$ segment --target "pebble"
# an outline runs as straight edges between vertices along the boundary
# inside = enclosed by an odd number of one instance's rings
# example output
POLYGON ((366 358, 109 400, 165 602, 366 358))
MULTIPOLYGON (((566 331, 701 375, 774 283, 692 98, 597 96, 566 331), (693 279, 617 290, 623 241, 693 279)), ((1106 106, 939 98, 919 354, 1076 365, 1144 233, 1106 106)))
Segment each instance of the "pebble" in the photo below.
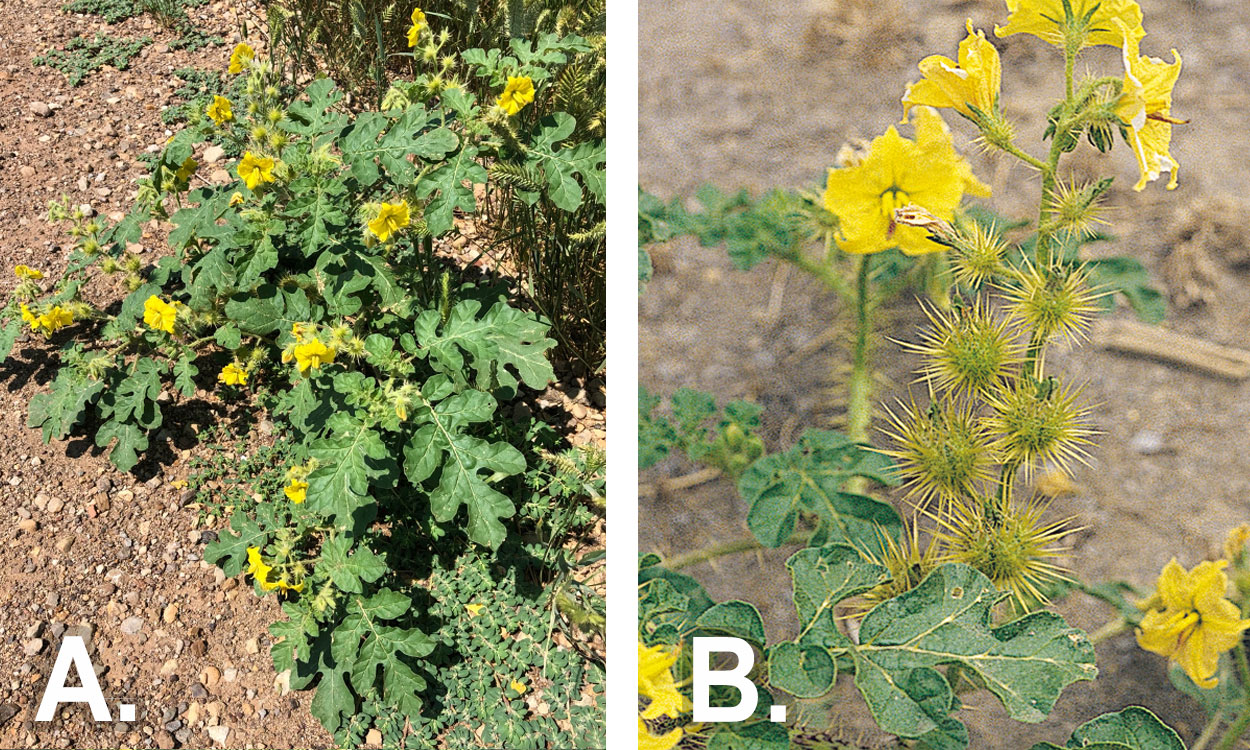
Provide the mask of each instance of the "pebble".
POLYGON ((60 539, 56 542, 56 549, 62 554, 67 553, 74 543, 75 538, 71 536, 67 536, 60 539))
POLYGON ((206 689, 211 690, 217 685, 221 678, 221 673, 215 666, 208 666, 203 669, 200 675, 200 682, 206 689))
POLYGON ((365 742, 366 745, 375 746, 380 746, 383 740, 383 736, 379 730, 375 728, 371 728, 366 735, 365 742))
POLYGON ((246 653, 254 655, 259 653, 259 646, 258 639, 252 638, 245 642, 245 649, 246 653))
POLYGON ((64 501, 57 497, 52 497, 47 504, 47 510, 52 513, 56 513, 62 510, 64 506, 64 501))
POLYGON ((41 652, 45 644, 44 640, 40 638, 32 638, 32 639, 25 641, 22 646, 24 654, 29 657, 33 657, 41 652))
POLYGON ((219 744, 224 745, 230 732, 230 728, 223 725, 211 727, 207 729, 208 736, 215 742, 219 744))
POLYGON ((175 603, 171 603, 165 607, 162 617, 163 622, 167 624, 171 624, 175 622, 179 613, 179 605, 175 603))
MULTIPOLYGON (((203 685, 197 682, 191 689, 190 694, 192 698, 198 701, 207 698, 208 693, 203 685)), ((192 705, 195 707, 196 703, 192 705)))
POLYGON ((36 171, 33 167, 26 165, 28 166, 22 166, 19 171, 22 176, 27 178, 35 176, 36 171))
MULTIPOLYGON (((177 671, 179 664, 177 659, 169 659, 163 663, 159 671, 161 676, 169 676, 173 674, 177 671)), ((168 721, 175 717, 171 715, 164 721, 168 721)), ((175 709, 167 709, 169 712, 175 709)))
POLYGON ((222 147, 215 145, 211 145, 205 149, 203 156, 205 162, 210 164, 218 162, 225 156, 225 152, 222 147))
POLYGON ((142 629, 144 623, 142 618, 137 616, 132 616, 124 620, 121 625, 121 630, 123 634, 130 635, 137 635, 142 629))
POLYGON ((1129 442, 1129 448, 1140 455, 1146 456, 1155 455, 1163 452, 1166 448, 1163 438, 1159 433, 1149 430, 1143 430, 1132 437, 1129 442))
POLYGON ((37 522, 32 519, 24 519, 17 524, 20 531, 28 533, 34 532, 38 527, 37 522))
POLYGON ((37 116, 46 118, 51 116, 52 111, 49 105, 43 102, 31 102, 29 106, 30 111, 37 116))
POLYGON ((162 730, 155 733, 154 738, 158 747, 162 750, 172 750, 176 745, 174 736, 168 731, 162 730))

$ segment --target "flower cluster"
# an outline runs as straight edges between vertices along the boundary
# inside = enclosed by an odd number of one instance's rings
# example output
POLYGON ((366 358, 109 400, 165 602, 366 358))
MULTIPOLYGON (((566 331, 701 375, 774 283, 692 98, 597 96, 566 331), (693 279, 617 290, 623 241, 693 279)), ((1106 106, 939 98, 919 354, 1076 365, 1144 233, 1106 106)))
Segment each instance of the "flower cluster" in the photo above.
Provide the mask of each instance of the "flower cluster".
MULTIPOLYGON (((1066 50, 1068 99, 1052 117, 1050 135, 1061 152, 1072 149, 1083 131, 1101 151, 1110 148, 1112 130, 1121 129, 1138 162, 1140 178, 1134 187, 1139 190, 1169 171, 1168 190, 1177 187, 1178 164, 1169 152, 1173 125, 1186 122, 1171 116, 1172 91, 1180 74, 1181 58, 1174 49, 1171 63, 1139 53, 1144 33, 1141 8, 1132 0, 1008 0, 1009 23, 994 30, 1000 38, 1025 32, 1066 50), (1092 79, 1073 89, 1073 64, 1079 50, 1092 45, 1111 45, 1122 49, 1124 75, 1092 79)), ((957 62, 936 54, 921 61, 922 80, 912 84, 903 97, 904 119, 911 108, 920 105, 953 109, 978 125, 987 144, 1020 155, 1011 140, 1013 130, 998 106, 1001 82, 1001 64, 997 50, 968 20, 966 38, 960 43, 957 62)), ((1053 162, 1025 159, 1035 166, 1054 168, 1053 162)))
POLYGON ((316 459, 311 459, 306 463, 292 466, 288 469, 286 477, 288 483, 284 489, 284 496, 293 503, 300 504, 306 500, 308 486, 307 477, 317 466, 316 459))
POLYGON ((39 314, 32 312, 24 302, 20 307, 21 314, 23 321, 29 325, 32 330, 42 333, 45 337, 50 336, 60 329, 73 323, 73 317, 72 312, 59 305, 53 305, 44 312, 39 314))

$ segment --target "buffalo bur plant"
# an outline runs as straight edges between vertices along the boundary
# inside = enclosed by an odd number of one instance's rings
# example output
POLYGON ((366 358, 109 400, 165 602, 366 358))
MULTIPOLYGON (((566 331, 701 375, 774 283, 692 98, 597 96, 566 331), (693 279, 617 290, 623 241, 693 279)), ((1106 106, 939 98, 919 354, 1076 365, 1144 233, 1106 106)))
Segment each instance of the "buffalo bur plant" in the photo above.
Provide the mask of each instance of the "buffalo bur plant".
MULTIPOLYGON (((1129 602, 1126 586, 1081 584, 1063 564, 1064 538, 1076 521, 1055 517, 1026 481, 1043 469, 1065 475, 1098 440, 1082 390, 1048 366, 1047 351, 1084 340, 1093 317, 1121 293, 1143 318, 1158 319, 1161 306, 1136 259, 1083 259, 1082 248, 1097 238, 1111 178, 1083 182, 1060 173, 1061 161, 1084 141, 1103 153, 1122 144, 1136 157, 1139 191, 1164 178, 1167 189, 1177 188, 1179 165, 1169 151, 1173 131, 1184 124, 1170 109, 1182 62, 1143 55, 1143 12, 1134 0, 1006 0, 1007 19, 996 35, 1030 34, 1062 54, 1064 75, 1053 82, 1061 96, 1047 115, 1044 157, 1021 148, 1000 100, 1001 62, 994 44, 970 22, 955 59, 935 54, 919 62, 921 77, 902 95, 902 113, 915 138, 892 126, 870 142, 846 146, 828 174, 823 194, 776 191, 759 200, 705 189, 700 213, 642 195, 639 232, 645 243, 691 233, 707 244, 723 244, 741 269, 773 257, 816 276, 852 306, 855 330, 845 434, 809 429, 791 449, 763 454, 730 474, 748 508, 746 524, 755 539, 663 559, 644 555, 639 580, 639 747, 861 747, 836 727, 801 718, 788 726, 768 720, 771 703, 825 699, 839 679, 850 678, 875 722, 900 747, 955 749, 969 746, 969 734, 958 714, 966 694, 986 690, 1016 722, 1041 722, 1069 684, 1097 677, 1093 641, 1133 628, 1140 647, 1171 659, 1173 683, 1200 700, 1211 716, 1196 746, 1234 747, 1250 725, 1250 674, 1242 635, 1250 628, 1245 526, 1231 533, 1222 558, 1187 569, 1174 560, 1161 571, 1155 594, 1129 602), (715 602, 683 568, 725 554, 797 542, 805 545, 787 561, 799 629, 791 639, 769 638, 757 608, 746 601, 715 602), (755 717, 732 725, 693 722, 687 639, 702 634, 737 636, 763 654, 751 674, 762 696, 755 717), (885 419, 873 425, 871 357, 874 307, 911 281, 925 293, 928 324, 903 346, 921 359, 912 395, 886 409, 885 419), (1010 224, 963 205, 964 197, 990 193, 954 145, 940 109, 955 113, 986 148, 1015 158, 1041 179, 1036 221, 1010 224), (1094 637, 1070 625, 1049 608, 1051 598, 1075 587, 1116 606, 1118 616, 1094 637), (1081 50, 1098 44, 1121 50, 1121 69, 1077 77, 1081 50), (908 515, 870 494, 874 487, 901 486, 908 515), (1019 242, 1007 230, 1032 227, 1019 242)), ((701 448, 750 434, 732 420, 722 419, 709 440, 704 423, 717 414, 712 396, 679 391, 672 399, 672 420, 651 414, 659 399, 643 394, 640 456, 645 466, 673 447, 724 470, 724 462, 701 448)), ((1130 707, 1081 724, 1063 746, 1129 750, 1183 749, 1179 735, 1145 708, 1130 707)), ((712 703, 737 704, 738 690, 713 687, 712 703)), ((1060 747, 1042 740, 1032 750, 1060 747)))
POLYGON ((230 575, 247 574, 258 595, 279 597, 285 617, 272 625, 274 664, 295 689, 315 688, 312 712, 343 742, 363 734, 373 716, 386 716, 387 737, 403 737, 433 714, 430 676, 449 656, 431 654, 444 638, 413 602, 426 595, 410 570, 398 570, 389 543, 402 538, 407 549, 465 550, 478 557, 517 543, 515 499, 525 486, 533 429, 499 415, 524 389, 544 389, 553 378, 548 321, 518 305, 502 285, 467 280, 437 253, 441 242, 457 231, 457 218, 479 211, 473 185, 486 182, 503 140, 542 163, 549 184, 568 205, 603 199, 603 149, 572 160, 563 142, 576 126, 571 115, 558 112, 519 124, 512 120, 550 99, 548 67, 584 42, 569 37, 542 41, 545 52, 524 57, 466 56, 488 71, 494 94, 482 99, 454 84, 362 114, 343 106, 344 92, 322 77, 296 92, 265 55, 242 43, 231 52, 227 76, 240 82, 208 100, 203 112, 166 144, 132 211, 114 225, 54 202, 49 219, 65 223, 75 240, 64 275, 54 281, 38 269, 18 266, 19 284, 0 316, 0 352, 6 358, 22 331, 45 338, 54 351, 52 383, 30 403, 29 424, 49 440, 85 433, 122 472, 134 469, 152 449, 174 406, 210 391, 223 400, 265 407, 291 442, 281 491, 235 514, 204 555, 230 575), (150 263, 130 251, 152 218, 167 221, 169 253, 150 263), (235 155, 225 180, 207 179, 197 149, 206 140, 235 155), (120 286, 125 295, 118 303, 93 303, 120 286))

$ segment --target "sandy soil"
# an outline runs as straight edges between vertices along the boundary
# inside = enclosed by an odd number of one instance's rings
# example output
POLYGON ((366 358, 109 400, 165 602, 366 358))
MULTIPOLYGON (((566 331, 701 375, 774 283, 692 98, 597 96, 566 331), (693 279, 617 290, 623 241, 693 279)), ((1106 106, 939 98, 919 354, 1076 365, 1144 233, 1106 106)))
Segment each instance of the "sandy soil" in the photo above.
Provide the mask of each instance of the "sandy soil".
MULTIPOLYGON (((640 15, 641 187, 665 198, 688 195, 706 181, 724 188, 817 187, 843 141, 876 135, 901 117, 899 98, 925 54, 953 54, 967 17, 986 30, 1006 21, 1000 0, 811 0, 781 5, 754 0, 643 2, 640 15)), ((1052 364, 1069 381, 1084 382, 1102 435, 1089 465, 1075 471, 1080 493, 1055 501, 1055 514, 1075 514, 1088 529, 1070 538, 1076 550, 1071 565, 1085 580, 1121 579, 1150 588, 1162 565, 1175 555, 1187 566, 1215 553, 1228 528, 1250 519, 1250 465, 1245 458, 1250 385, 1105 351, 1095 343, 1055 355, 1052 364)), ((1084 147, 1071 163, 1077 175, 1117 174, 1109 200, 1117 241, 1103 252, 1140 257, 1179 303, 1202 297, 1206 304, 1173 308, 1163 326, 1227 345, 1243 347, 1250 316, 1250 290, 1243 253, 1244 173, 1250 158, 1245 122, 1250 99, 1240 84, 1250 73, 1250 15, 1233 0, 1142 0, 1147 32, 1142 52, 1167 58, 1174 46, 1185 60, 1172 111, 1192 121, 1175 132, 1173 152, 1181 164, 1181 187, 1170 194, 1158 182, 1135 194, 1136 169, 1126 148, 1103 157, 1084 147)), ((662 395, 687 385, 766 405, 766 436, 772 448, 788 446, 803 428, 837 420, 828 387, 849 359, 836 341, 818 344, 843 311, 812 282, 766 264, 747 274, 733 270, 722 251, 683 239, 657 251, 657 277, 640 302, 641 384, 662 395)), ((1043 739, 1063 743, 1074 726, 1104 711, 1132 704, 1149 706, 1191 740, 1205 722, 1201 709, 1169 687, 1162 658, 1142 652, 1127 633, 1098 646, 1099 681, 1071 687, 1042 726, 1016 725, 991 701, 978 700, 961 715, 972 727, 974 747, 1024 747, 1043 739)), ((641 549, 672 554, 747 535, 734 488, 719 482, 643 500, 640 509, 641 549)), ((795 619, 783 563, 792 550, 738 556, 690 569, 718 599, 744 596, 762 608, 771 640, 794 636, 795 619)), ((1003 56, 1006 113, 1019 124, 1020 143, 1035 151, 1048 104, 1062 92, 1062 71, 1047 45, 1023 35, 995 41, 1003 56)), ((989 205, 1013 216, 1035 210, 1038 181, 1007 158, 977 153, 969 126, 951 114, 956 141, 996 192, 989 205)), ((852 734, 872 727, 853 692, 838 692, 829 706, 805 708, 805 721, 823 727, 825 708, 852 734)), ((916 362, 885 341, 877 348, 884 400, 906 383, 916 362)), ((1112 614, 1102 604, 1078 595, 1058 607, 1071 622, 1089 630, 1100 626, 1112 614)), ((921 321, 913 303, 903 301, 887 312, 882 329, 902 337, 921 321)), ((1117 52, 1106 47, 1088 56, 1088 67, 1119 74, 1117 52)), ((670 460, 643 476, 653 481, 691 470, 683 460, 670 460)))

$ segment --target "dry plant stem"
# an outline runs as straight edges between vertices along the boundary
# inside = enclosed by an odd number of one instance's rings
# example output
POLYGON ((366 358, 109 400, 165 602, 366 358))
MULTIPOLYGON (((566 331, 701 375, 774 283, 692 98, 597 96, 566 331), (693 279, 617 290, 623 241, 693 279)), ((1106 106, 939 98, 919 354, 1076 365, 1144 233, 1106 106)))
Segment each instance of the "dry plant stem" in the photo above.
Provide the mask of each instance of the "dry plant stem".
MULTIPOLYGON (((1246 690, 1246 704, 1237 718, 1224 734, 1216 746, 1216 750, 1232 750, 1237 742, 1250 726, 1250 690, 1246 690)), ((1239 642, 1235 651, 1235 658, 1238 668, 1238 674, 1244 689, 1250 686, 1250 668, 1244 643, 1239 642)))

